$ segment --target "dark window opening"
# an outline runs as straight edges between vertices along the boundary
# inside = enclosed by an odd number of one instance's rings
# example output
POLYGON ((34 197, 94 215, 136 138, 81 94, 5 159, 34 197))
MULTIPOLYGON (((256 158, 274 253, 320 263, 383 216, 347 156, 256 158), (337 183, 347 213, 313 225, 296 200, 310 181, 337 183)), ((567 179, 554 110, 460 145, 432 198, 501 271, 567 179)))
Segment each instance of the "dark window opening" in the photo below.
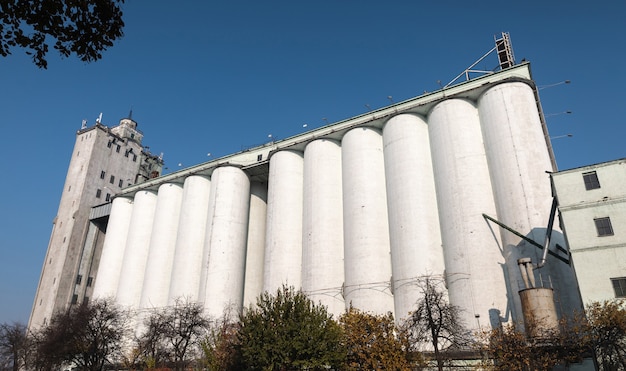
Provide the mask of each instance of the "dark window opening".
POLYGON ((88 277, 86 285, 87 287, 91 287, 93 282, 93 277, 88 277))
POLYGON ((587 190, 597 189, 601 187, 600 186, 599 180, 596 172, 592 171, 593 172, 582 173, 586 191, 587 190))
POLYGON ((102 192, 99 188, 96 193, 96 198, 100 198, 101 196, 101 192, 102 192))
POLYGON ((80 275, 77 275, 76 281, 76 285, 80 285, 82 281, 82 275, 78 274, 80 275))
POLYGON ((598 218, 594 219, 595 225, 597 230, 598 236, 610 236, 614 234, 612 227, 611 222, 609 217, 605 217, 603 218, 598 218))
POLYGON ((120 189, 123 185, 123 180, 120 179, 118 183, 118 187, 120 187, 120 189))
POLYGON ((611 280, 615 295, 616 298, 626 298, 626 277, 622 277, 620 278, 611 278, 611 280))
POLYGON ((114 184, 115 178, 115 176, 111 175, 110 178, 110 183, 113 184, 114 184))
POLYGON ((119 145, 117 145, 116 150, 117 153, 119 153, 121 148, 121 146, 119 145))
POLYGON ((78 302, 78 295, 76 294, 75 293, 72 297, 71 305, 72 304, 77 304, 78 302))
POLYGON ((113 147, 112 146, 112 142, 110 141, 108 141, 107 146, 109 148, 113 147))
POLYGON ((106 174, 106 173, 105 171, 101 171, 100 178, 100 179, 104 179, 106 174))

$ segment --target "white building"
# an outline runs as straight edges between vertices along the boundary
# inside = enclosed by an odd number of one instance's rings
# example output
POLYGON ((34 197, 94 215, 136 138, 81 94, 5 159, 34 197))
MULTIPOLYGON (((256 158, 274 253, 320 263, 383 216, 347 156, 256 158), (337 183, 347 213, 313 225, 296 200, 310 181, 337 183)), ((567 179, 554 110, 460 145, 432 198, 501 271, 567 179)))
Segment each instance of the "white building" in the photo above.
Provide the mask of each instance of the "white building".
MULTIPOLYGON (((418 279, 430 275, 445 278, 451 303, 461 307, 467 327, 497 326, 503 321, 522 320, 518 291, 524 287, 516 260, 527 257, 536 265, 543 254, 536 241, 543 242, 552 202, 549 172, 556 171, 548 135, 528 62, 298 135, 220 158, 124 189, 114 199, 92 297, 113 297, 119 304, 139 310, 170 305, 181 297, 202 303, 209 315, 220 316, 227 305, 239 308, 252 302, 264 290, 274 291, 283 284, 295 286, 340 315, 348 305, 378 313, 390 311, 402 319, 412 310, 419 295, 418 279)), ((560 313, 581 307, 572 267, 549 254, 546 266, 535 271, 537 281, 554 288, 555 306, 560 313)), ((558 251, 556 244, 565 245, 561 232, 553 231, 551 252, 567 262, 569 255, 558 251)))
POLYGON ((562 226, 566 233, 578 281, 583 302, 600 301, 626 297, 626 214, 626 158, 562 171, 553 174, 554 189, 558 199, 562 226))
POLYGON ((99 117, 94 126, 88 127, 84 120, 82 127, 76 134, 76 140, 69 166, 57 214, 53 221, 53 227, 29 322, 29 327, 36 328, 46 323, 55 312, 66 309, 70 305, 88 300, 92 293, 108 219, 108 212, 113 195, 120 192, 122 188, 159 176, 163 164, 162 159, 144 150, 141 144, 143 135, 137 128, 137 123, 130 118, 121 119, 118 126, 108 127, 102 124, 99 117))

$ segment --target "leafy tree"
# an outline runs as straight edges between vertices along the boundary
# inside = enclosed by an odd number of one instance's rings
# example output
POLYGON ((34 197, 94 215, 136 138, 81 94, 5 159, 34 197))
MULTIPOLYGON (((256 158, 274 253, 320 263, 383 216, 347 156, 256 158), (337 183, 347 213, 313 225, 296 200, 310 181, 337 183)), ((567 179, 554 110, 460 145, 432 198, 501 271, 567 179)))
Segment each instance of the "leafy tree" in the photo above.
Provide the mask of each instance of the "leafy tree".
POLYGON ((203 308, 200 304, 181 300, 177 300, 174 306, 156 310, 146 320, 146 329, 140 340, 140 344, 146 356, 146 366, 150 368, 167 363, 176 370, 184 370, 199 355, 196 351, 200 345, 200 341, 204 338, 210 322, 203 314, 203 308))
POLYGON ((26 368, 30 345, 30 340, 27 335, 27 330, 26 325, 19 323, 8 324, 4 323, 0 325, 0 370, 7 370, 18 371, 21 369, 26 368))
POLYGON ((296 369, 319 370, 341 366, 346 354, 341 348, 341 329, 323 305, 313 303, 305 294, 290 287, 284 286, 273 295, 266 292, 259 296, 255 305, 244 311, 240 318, 240 328, 237 339, 243 365, 248 370, 292 370, 296 369))
POLYGON ((551 370, 558 365, 565 366, 569 364, 581 362, 584 358, 591 356, 591 340, 588 323, 582 314, 576 314, 569 318, 564 318, 559 323, 559 327, 555 329, 544 329, 539 337, 531 337, 512 323, 486 333, 486 339, 483 351, 491 361, 485 363, 483 368, 498 371, 520 371, 551 370))
POLYGON ((11 50, 16 47, 25 48, 27 54, 32 56, 33 63, 41 68, 47 68, 46 56, 49 48, 49 43, 55 42, 53 46, 64 58, 74 53, 81 61, 90 62, 98 60, 102 57, 102 52, 113 45, 114 41, 122 37, 124 24, 122 17, 123 13, 120 6, 125 0, 1 0, 0 5, 0 55, 5 57, 11 54, 11 50))
POLYGON ((460 321, 460 308, 451 304, 447 301, 446 294, 442 288, 442 282, 431 277, 425 277, 420 281, 421 295, 417 302, 417 309, 411 313, 405 324, 405 327, 415 351, 432 350, 439 371, 443 370, 444 362, 446 358, 445 349, 460 349, 466 347, 470 340, 469 333, 460 321))
POLYGON ((38 368, 47 369, 67 363, 71 363, 84 370, 99 371, 103 369, 105 365, 113 363, 121 351, 122 341, 126 332, 126 323, 127 315, 110 302, 102 300, 71 307, 67 311, 58 313, 52 317, 49 325, 41 329, 36 336, 36 347, 38 363, 38 368))
POLYGON ((404 333, 396 327, 392 314, 380 315, 365 313, 351 307, 347 312, 340 317, 339 322, 343 331, 342 342, 347 354, 345 365, 345 370, 349 371, 364 370, 411 370, 411 363, 408 358, 408 340, 404 333))
POLYGON ((601 370, 626 370, 626 309, 624 301, 614 300, 616 301, 595 302, 588 305, 586 311, 591 333, 593 345, 595 351, 599 366, 601 370))

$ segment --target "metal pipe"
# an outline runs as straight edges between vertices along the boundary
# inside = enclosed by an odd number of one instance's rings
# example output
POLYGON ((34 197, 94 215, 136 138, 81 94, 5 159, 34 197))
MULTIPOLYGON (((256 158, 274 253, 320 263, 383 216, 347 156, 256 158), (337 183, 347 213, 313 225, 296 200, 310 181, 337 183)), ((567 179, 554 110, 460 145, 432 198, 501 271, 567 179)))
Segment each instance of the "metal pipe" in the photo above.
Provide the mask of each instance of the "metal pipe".
POLYGON ((557 206, 557 201, 556 197, 553 197, 553 200, 550 213, 548 224, 546 231, 546 235, 544 241, 542 258, 540 262, 535 268, 541 268, 546 264, 547 256, 549 249, 553 227, 557 206))

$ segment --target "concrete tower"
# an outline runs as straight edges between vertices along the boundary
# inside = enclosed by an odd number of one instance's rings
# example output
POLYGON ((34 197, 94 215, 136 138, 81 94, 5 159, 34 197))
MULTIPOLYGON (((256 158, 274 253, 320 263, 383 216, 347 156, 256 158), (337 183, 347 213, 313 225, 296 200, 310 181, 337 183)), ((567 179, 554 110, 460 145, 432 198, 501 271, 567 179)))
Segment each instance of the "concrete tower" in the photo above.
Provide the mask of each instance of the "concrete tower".
MULTIPOLYGON (((29 328, 36 328, 47 323, 55 312, 66 309, 70 305, 88 301, 92 293, 95 274, 98 268, 111 207, 111 198, 124 188, 160 176, 163 163, 162 159, 149 153, 141 144, 143 134, 137 130, 137 123, 131 118, 132 114, 127 118, 122 119, 117 126, 108 127, 101 123, 101 116, 97 119, 95 125, 88 127, 85 120, 77 134, 57 214, 53 220, 53 227, 37 290, 29 323, 29 328)), ((122 223, 115 228, 117 236, 126 225, 122 223)), ((132 208, 131 203, 126 206, 132 208)))

